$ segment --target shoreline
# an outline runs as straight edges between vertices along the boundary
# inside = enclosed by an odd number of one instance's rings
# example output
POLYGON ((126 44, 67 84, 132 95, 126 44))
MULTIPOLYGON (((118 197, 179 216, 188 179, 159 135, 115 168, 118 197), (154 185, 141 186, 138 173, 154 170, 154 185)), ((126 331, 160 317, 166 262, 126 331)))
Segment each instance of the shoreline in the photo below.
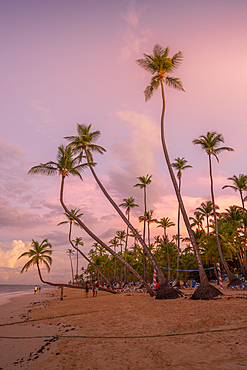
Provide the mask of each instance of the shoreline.
POLYGON ((100 370, 107 369, 120 370, 172 369, 207 369, 213 367, 217 369, 242 369, 247 367, 247 345, 245 339, 247 332, 246 308, 247 304, 247 291, 223 290, 224 296, 212 301, 193 301, 188 299, 194 290, 185 291, 183 298, 172 300, 157 300, 144 293, 114 295, 99 290, 97 298, 92 298, 91 290, 87 299, 84 291, 66 288, 64 292, 64 300, 60 301, 60 290, 42 292, 38 294, 26 294, 20 297, 15 297, 8 303, 0 307, 0 322, 8 325, 0 327, 0 368, 8 370, 25 368, 30 370, 49 369, 76 369, 100 370))

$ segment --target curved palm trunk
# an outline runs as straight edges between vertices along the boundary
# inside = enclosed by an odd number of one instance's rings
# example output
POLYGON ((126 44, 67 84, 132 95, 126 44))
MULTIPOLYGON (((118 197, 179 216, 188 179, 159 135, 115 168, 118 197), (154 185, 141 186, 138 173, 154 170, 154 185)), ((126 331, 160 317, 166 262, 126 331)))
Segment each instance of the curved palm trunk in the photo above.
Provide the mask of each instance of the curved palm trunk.
POLYGON ((110 282, 104 275, 90 259, 75 245, 73 243, 71 239, 72 227, 72 222, 70 222, 69 235, 69 241, 73 248, 76 249, 77 253, 79 252, 87 261, 88 263, 92 265, 99 275, 106 281, 107 285, 114 289, 111 283, 110 282))
MULTIPOLYGON (((88 163, 93 176, 98 185, 108 200, 125 223, 136 237, 139 242, 150 259, 157 273, 157 274, 160 284, 167 284, 166 280, 164 276, 160 267, 156 261, 148 247, 139 234, 133 226, 127 219, 123 213, 120 209, 107 192, 106 190, 98 178, 93 168, 90 164, 91 163, 87 151, 85 151, 88 163)), ((146 281, 143 278, 142 281, 146 281)), ((144 283, 148 286, 146 282, 144 283)))
POLYGON ((76 220, 81 227, 98 243, 104 248, 111 254, 131 271, 133 275, 137 277, 137 279, 141 281, 144 285, 150 295, 150 296, 154 296, 154 292, 152 290, 149 286, 139 274, 127 263, 116 253, 106 244, 100 239, 89 229, 87 227, 77 216, 71 213, 64 203, 63 199, 64 179, 66 179, 62 176, 61 186, 60 191, 60 202, 66 213, 76 220))
POLYGON ((236 277, 230 270, 223 254, 220 242, 218 231, 217 219, 216 214, 215 204, 214 195, 213 182, 212 169, 211 156, 209 153, 209 168, 210 172, 211 190, 211 195, 212 199, 213 211, 215 227, 216 237, 219 254, 223 265, 229 279, 229 283, 230 283, 234 280, 236 280, 236 277))
MULTIPOLYGON (((179 268, 180 250, 180 207, 178 203, 178 225, 177 223, 178 229, 178 234, 177 249, 178 247, 177 254, 177 263, 176 280, 176 284, 179 288, 180 285, 179 282, 179 268)), ((179 177, 179 186, 178 191, 179 189, 179 193, 181 196, 181 177, 179 177)))
POLYGON ((174 188, 184 221, 186 227, 192 244, 199 272, 201 285, 204 286, 208 286, 210 285, 203 267, 201 259, 193 232, 190 225, 189 221, 183 202, 182 198, 180 194, 174 173, 171 164, 166 144, 165 140, 164 125, 165 103, 165 98, 163 81, 160 79, 161 84, 162 94, 162 98, 163 104, 161 118, 161 139, 164 153, 166 161, 170 175, 174 188))
MULTIPOLYGON (((143 235, 143 239, 145 244, 145 239, 146 223, 146 210, 147 212, 146 205, 146 187, 144 184, 144 218, 143 235)), ((146 279, 146 263, 145 250, 143 247, 143 275, 145 281, 146 279)))
MULTIPOLYGON (((40 269, 39 264, 39 262, 37 262, 37 267, 40 280, 45 284, 47 284, 51 286, 62 287, 66 287, 76 289, 86 289, 86 287, 82 286, 77 286, 69 284, 53 283, 43 280, 40 269)), ((106 291, 115 294, 117 294, 117 292, 115 291, 100 287, 99 286, 99 290, 106 291)))

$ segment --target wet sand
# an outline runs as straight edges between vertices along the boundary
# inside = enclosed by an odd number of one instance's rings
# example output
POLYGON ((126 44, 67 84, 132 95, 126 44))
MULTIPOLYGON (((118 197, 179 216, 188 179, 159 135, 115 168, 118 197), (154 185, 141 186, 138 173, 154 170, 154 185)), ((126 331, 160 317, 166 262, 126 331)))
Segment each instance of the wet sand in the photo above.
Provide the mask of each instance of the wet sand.
POLYGON ((247 369, 247 318, 246 314, 247 304, 247 291, 235 291, 224 289, 224 297, 211 301, 193 301, 188 298, 194 290, 186 290, 183 298, 172 300, 156 300, 147 294, 139 293, 126 293, 115 295, 99 291, 97 298, 92 298, 92 291, 86 299, 84 290, 65 289, 64 301, 60 301, 60 292, 56 291, 19 297, 0 307, 0 369, 84 369, 93 370, 112 369, 116 370, 127 369, 197 369, 247 369))

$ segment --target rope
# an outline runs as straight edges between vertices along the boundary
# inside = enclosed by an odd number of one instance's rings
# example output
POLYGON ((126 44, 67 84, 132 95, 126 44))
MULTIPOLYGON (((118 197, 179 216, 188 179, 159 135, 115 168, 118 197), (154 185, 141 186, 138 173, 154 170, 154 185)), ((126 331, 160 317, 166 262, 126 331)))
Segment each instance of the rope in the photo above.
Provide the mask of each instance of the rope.
MULTIPOLYGON (((179 271, 187 272, 191 272, 200 271, 198 270, 186 270, 174 269, 166 267, 161 267, 161 268, 170 270, 179 271)), ((203 269, 205 270, 208 270, 213 269, 216 267, 212 267, 208 268, 203 269)))
POLYGON ((241 327, 224 329, 202 330, 194 332, 173 333, 165 334, 144 335, 130 336, 97 336, 75 335, 67 335, 45 336, 28 336, 14 337, 0 336, 0 339, 33 339, 54 338, 73 338, 94 339, 134 339, 151 338, 172 337, 178 336, 195 335, 206 333, 208 333, 234 331, 245 329, 247 329, 247 326, 243 327, 241 327))

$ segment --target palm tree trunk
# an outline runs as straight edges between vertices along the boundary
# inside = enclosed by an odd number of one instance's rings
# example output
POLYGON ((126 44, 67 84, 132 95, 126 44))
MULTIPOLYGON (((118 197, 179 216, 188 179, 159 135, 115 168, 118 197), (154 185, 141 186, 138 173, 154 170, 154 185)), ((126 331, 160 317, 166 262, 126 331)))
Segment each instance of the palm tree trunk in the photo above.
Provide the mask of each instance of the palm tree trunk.
MULTIPOLYGON (((148 222, 148 240, 149 248, 150 250, 151 242, 150 227, 150 222, 148 222)), ((150 258, 149 261, 149 281, 151 284, 151 273, 150 258)))
MULTIPOLYGON (((136 237, 145 251, 149 257, 153 265, 156 270, 157 274, 160 284, 165 284, 167 283, 162 271, 160 267, 156 261, 148 247, 139 234, 133 226, 127 219, 123 213, 120 209, 107 192, 106 190, 98 178, 92 166, 90 165, 90 169, 95 180, 105 196, 125 223, 136 237)), ((87 151, 85 151, 88 163, 91 164, 87 151)), ((144 279, 141 280, 145 281, 144 279)))
POLYGON ((166 161, 170 175, 174 188, 183 217, 185 225, 187 229, 191 242, 194 252, 197 263, 198 268, 200 277, 201 286, 208 286, 210 285, 202 264, 201 258, 199 253, 194 235, 190 225, 189 221, 183 202, 182 198, 180 194, 174 173, 171 164, 166 144, 165 140, 164 127, 165 102, 165 98, 163 82, 164 81, 160 80, 161 84, 162 94, 162 99, 163 103, 161 119, 161 139, 164 153, 166 161))
MULTIPOLYGON (((179 268, 180 250, 180 207, 178 202, 178 225, 177 223, 178 229, 178 234, 177 249, 178 247, 177 254, 177 263, 176 280, 176 286, 180 287, 179 280, 179 268)), ((178 189, 181 196, 181 177, 179 177, 179 187, 178 189)))
POLYGON ((77 259, 76 272, 77 277, 76 281, 78 284, 78 249, 77 252, 77 259))
POLYGON ((64 203, 63 199, 63 195, 64 183, 65 178, 62 176, 61 186, 60 191, 60 202, 66 213, 69 215, 78 222, 78 223, 91 237, 111 254, 125 266, 133 273, 133 275, 137 277, 137 279, 141 281, 144 285, 150 295, 150 296, 154 296, 154 292, 152 290, 149 286, 139 274, 127 263, 116 253, 106 244, 100 239, 89 229, 87 227, 77 216, 71 213, 64 203))
POLYGON ((112 285, 108 279, 105 276, 97 267, 76 245, 74 245, 71 239, 72 227, 72 222, 70 222, 69 237, 69 241, 72 247, 78 252, 86 259, 88 263, 92 265, 97 272, 97 273, 101 275, 104 280, 106 281, 107 285, 108 286, 109 286, 113 289, 114 289, 112 285))
POLYGON ((168 284, 170 281, 170 260, 169 253, 168 238, 168 234, 167 236, 166 231, 164 228, 164 234, 166 242, 167 252, 167 267, 168 267, 167 278, 168 284))
POLYGON ((217 219, 216 215, 215 202, 214 197, 213 180, 212 169, 211 156, 209 153, 209 166, 210 174, 211 188, 211 192, 213 211, 214 219, 216 236, 217 244, 219 252, 220 257, 225 270, 229 279, 229 283, 230 283, 235 280, 236 280, 236 277, 230 270, 223 254, 220 242, 218 231, 217 219))
MULTIPOLYGON (((145 244, 145 238, 146 222, 146 188, 144 185, 144 221, 143 234, 143 238, 145 244)), ((143 275, 145 281, 146 279, 146 261, 145 254, 145 250, 143 247, 143 275)))
POLYGON ((74 278, 73 265, 71 255, 69 252, 70 263, 71 265, 72 279, 72 283, 74 286, 74 278))
MULTIPOLYGON (((114 260, 114 282, 116 282, 116 257, 114 260)), ((116 254, 116 248, 114 245, 114 251, 116 254)))
MULTIPOLYGON (((126 236, 125 251, 124 255, 125 263, 127 262, 127 251, 128 237, 129 229, 127 225, 126 236)), ((124 265, 124 284, 128 283, 127 282, 127 272, 126 265, 124 265)), ((128 222, 129 220, 130 214, 130 210, 128 213, 128 222)))

